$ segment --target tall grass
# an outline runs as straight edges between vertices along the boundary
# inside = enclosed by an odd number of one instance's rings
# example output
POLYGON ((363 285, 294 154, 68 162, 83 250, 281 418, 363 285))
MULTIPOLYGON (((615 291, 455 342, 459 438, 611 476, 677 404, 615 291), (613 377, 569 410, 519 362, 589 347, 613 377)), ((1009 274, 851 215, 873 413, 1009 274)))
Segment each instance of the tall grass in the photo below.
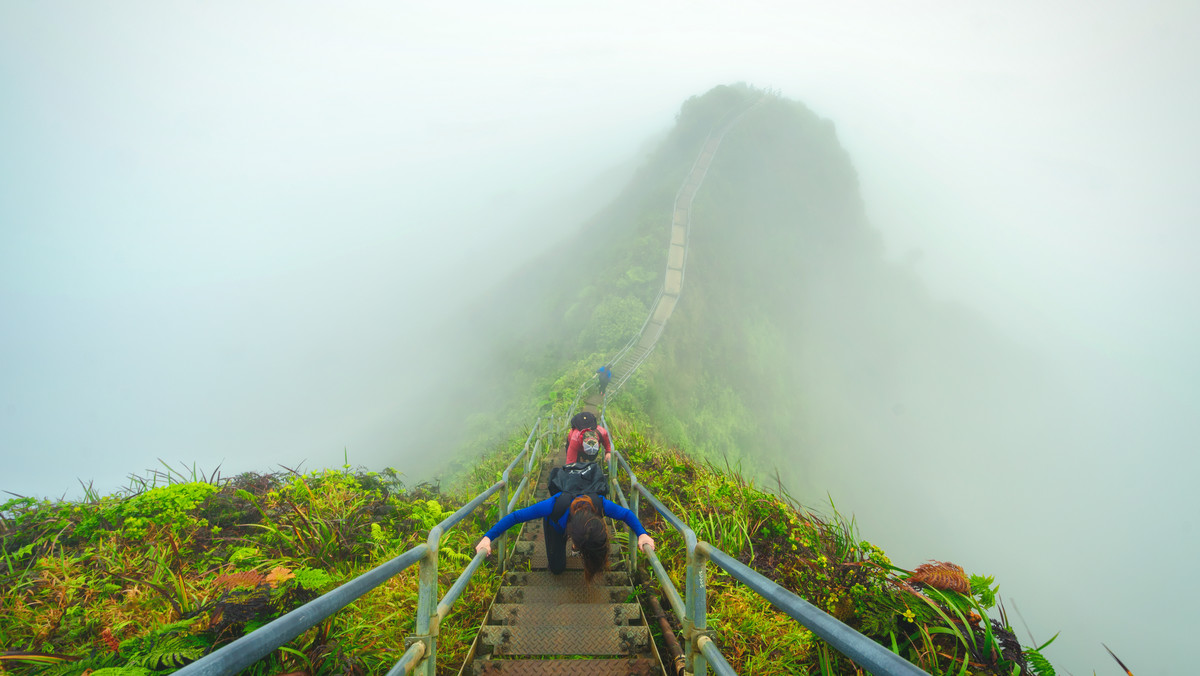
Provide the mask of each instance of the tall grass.
MULTIPOLYGON (((116 495, 102 496, 86 485, 84 500, 74 502, 17 498, 0 505, 0 651, 0 673, 83 674, 106 667, 130 674, 166 674, 424 541, 428 530, 470 497, 477 482, 464 482, 462 493, 441 491, 436 485, 405 486, 397 471, 325 470, 305 473, 295 470, 222 478, 219 474, 169 468, 145 473, 116 495)), ((365 674, 386 671, 404 651, 404 637, 413 631, 417 592, 415 566, 251 667, 245 673, 365 674)), ((444 671, 456 671, 470 642, 464 639, 478 625, 498 584, 498 577, 485 569, 442 625, 444 645, 438 656, 444 671)), ((442 539, 439 571, 444 590, 470 558, 484 516, 469 519, 442 539)))
MULTIPOLYGON (((621 444, 641 482, 704 540, 735 557, 830 614, 932 674, 992 674, 1008 676, 1042 674, 1044 658, 1035 648, 1022 649, 1002 612, 997 620, 987 616, 996 601, 992 577, 964 575, 953 583, 965 592, 943 590, 937 577, 923 577, 892 565, 883 551, 860 537, 853 517, 847 518, 831 503, 829 516, 804 508, 782 490, 768 491, 742 476, 739 467, 696 460, 660 444, 634 424, 613 422, 621 431, 621 444)), ((708 624, 727 659, 739 674, 860 674, 856 665, 718 568, 708 567, 708 624)), ((659 542, 659 554, 678 588, 682 589, 686 563, 684 544, 675 531, 643 505, 641 517, 659 542)))
MULTIPOLYGON (((0 641, 0 670, 17 674, 81 674, 101 668, 120 668, 129 674, 165 674, 420 543, 432 526, 495 480, 529 435, 527 428, 487 453, 445 486, 405 486, 396 470, 285 471, 224 478, 192 471, 158 471, 118 495, 102 496, 89 489, 80 502, 53 502, 19 498, 0 504, 0 641)), ((993 579, 974 575, 958 592, 940 588, 926 578, 893 566, 882 550, 859 537, 856 524, 831 505, 830 517, 802 507, 783 491, 770 492, 743 477, 740 467, 699 462, 655 442, 649 429, 613 419, 620 445, 642 482, 704 539, 933 674, 1053 674, 1043 646, 1021 648, 1000 605, 1000 619, 987 616, 996 603, 993 579)), ((414 566, 247 670, 251 673, 365 674, 385 672, 404 650, 404 637, 412 632, 418 591, 414 566)), ((858 674, 856 666, 730 576, 709 566, 709 625, 725 656, 740 674, 858 674)), ((492 568, 484 566, 441 626, 437 672, 457 673, 500 581, 492 568)), ((480 533, 498 517, 497 499, 442 537, 440 584, 446 590, 469 559, 480 533)), ((640 517, 659 542, 659 554, 676 584, 682 589, 686 556, 682 539, 644 506, 640 517)), ((642 577, 641 588, 654 593, 650 577, 642 577)))

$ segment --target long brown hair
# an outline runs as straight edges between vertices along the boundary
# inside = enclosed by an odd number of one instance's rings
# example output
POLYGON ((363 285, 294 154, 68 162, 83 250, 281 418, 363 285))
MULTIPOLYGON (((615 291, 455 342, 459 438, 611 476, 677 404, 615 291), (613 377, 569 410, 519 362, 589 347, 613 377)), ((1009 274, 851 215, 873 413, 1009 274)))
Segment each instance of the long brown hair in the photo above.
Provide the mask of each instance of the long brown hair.
POLYGON ((601 517, 593 499, 589 496, 578 496, 572 501, 570 506, 566 533, 580 553, 583 562, 585 582, 590 583, 595 575, 608 569, 609 544, 607 527, 601 517))

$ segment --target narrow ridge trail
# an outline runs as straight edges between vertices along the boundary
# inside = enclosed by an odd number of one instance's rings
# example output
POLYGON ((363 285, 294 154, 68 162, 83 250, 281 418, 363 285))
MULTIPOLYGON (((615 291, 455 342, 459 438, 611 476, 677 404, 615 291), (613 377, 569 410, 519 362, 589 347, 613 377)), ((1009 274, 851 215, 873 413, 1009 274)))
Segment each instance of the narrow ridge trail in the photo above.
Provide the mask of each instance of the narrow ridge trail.
MULTIPOLYGON (((664 280, 659 294, 639 333, 610 361, 613 374, 607 394, 615 394, 653 351, 678 303, 683 290, 691 224, 692 205, 698 191, 705 179, 725 135, 748 113, 768 100, 764 97, 718 126, 709 134, 691 170, 676 194, 670 222, 670 236, 664 280)), ((596 393, 588 397, 587 403, 597 407, 603 403, 596 393)))

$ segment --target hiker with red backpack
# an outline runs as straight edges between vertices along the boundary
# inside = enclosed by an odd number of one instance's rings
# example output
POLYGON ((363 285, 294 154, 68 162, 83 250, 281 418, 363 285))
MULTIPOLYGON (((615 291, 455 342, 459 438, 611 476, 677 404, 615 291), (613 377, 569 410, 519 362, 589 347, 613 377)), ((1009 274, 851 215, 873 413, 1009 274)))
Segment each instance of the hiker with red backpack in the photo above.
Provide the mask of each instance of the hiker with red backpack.
POLYGON ((571 420, 566 449, 566 463, 585 462, 594 462, 598 460, 599 450, 602 445, 605 452, 604 462, 609 463, 612 450, 612 444, 607 429, 598 425, 594 414, 587 410, 575 415, 571 420))
POLYGON ((625 522, 637 535, 637 546, 644 551, 654 551, 655 544, 633 512, 607 499, 607 484, 597 464, 590 464, 573 467, 555 467, 547 481, 552 497, 506 515, 488 530, 475 549, 490 554, 492 541, 516 524, 542 518, 548 570, 556 575, 566 570, 566 546, 568 539, 582 558, 585 581, 590 583, 596 575, 608 569, 609 545, 608 529, 604 521, 606 517, 625 522))

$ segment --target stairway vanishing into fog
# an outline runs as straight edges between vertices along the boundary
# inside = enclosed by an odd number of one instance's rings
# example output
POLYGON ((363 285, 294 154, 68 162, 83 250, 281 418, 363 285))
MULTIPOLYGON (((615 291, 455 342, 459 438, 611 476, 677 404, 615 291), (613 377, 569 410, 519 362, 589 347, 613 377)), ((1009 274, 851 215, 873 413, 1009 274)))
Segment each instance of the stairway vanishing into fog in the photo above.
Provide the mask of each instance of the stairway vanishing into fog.
MULTIPOLYGON (((684 182, 676 194, 670 224, 670 239, 663 285, 652 309, 640 332, 612 359, 611 366, 613 377, 608 389, 609 395, 617 392, 654 349, 679 301, 683 289, 693 202, 725 135, 746 114, 768 100, 764 97, 719 126, 710 133, 684 182)), ((587 403, 597 407, 600 403, 599 395, 589 396, 587 403)))

